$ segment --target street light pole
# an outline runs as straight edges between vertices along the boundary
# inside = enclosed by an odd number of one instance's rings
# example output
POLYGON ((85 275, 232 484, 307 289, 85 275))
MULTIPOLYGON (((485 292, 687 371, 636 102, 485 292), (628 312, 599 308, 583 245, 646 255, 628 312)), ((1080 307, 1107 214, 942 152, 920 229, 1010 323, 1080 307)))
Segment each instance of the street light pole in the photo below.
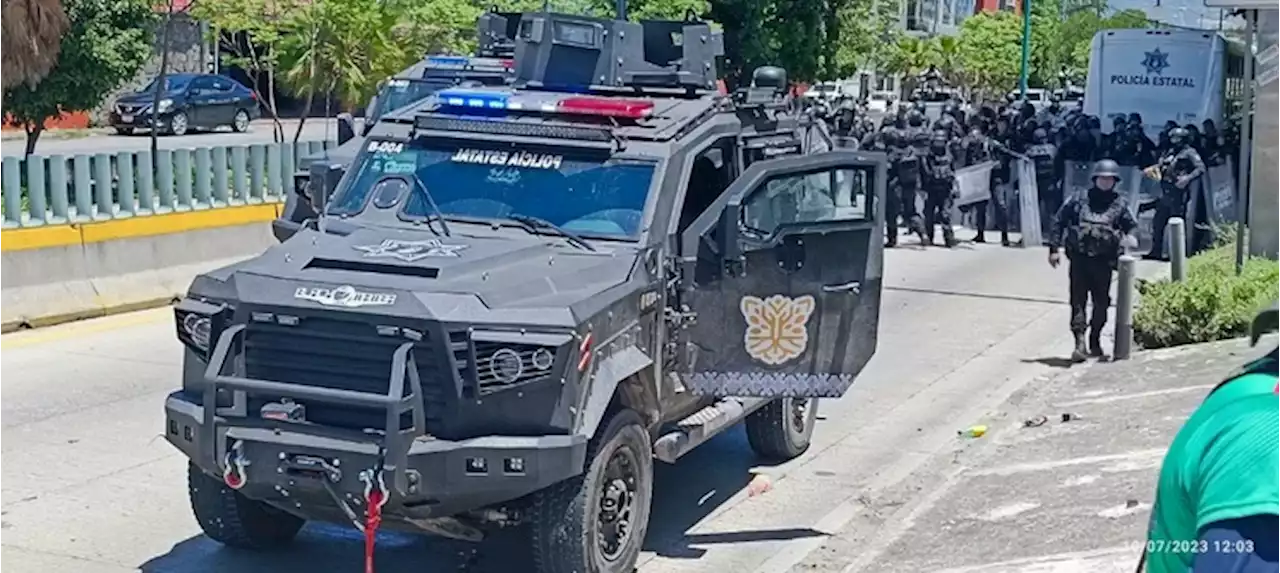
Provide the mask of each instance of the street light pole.
POLYGON ((1020 93, 1021 100, 1026 101, 1027 96, 1029 68, 1030 49, 1031 17, 1031 0, 1022 0, 1023 20, 1023 34, 1021 48, 1020 93))

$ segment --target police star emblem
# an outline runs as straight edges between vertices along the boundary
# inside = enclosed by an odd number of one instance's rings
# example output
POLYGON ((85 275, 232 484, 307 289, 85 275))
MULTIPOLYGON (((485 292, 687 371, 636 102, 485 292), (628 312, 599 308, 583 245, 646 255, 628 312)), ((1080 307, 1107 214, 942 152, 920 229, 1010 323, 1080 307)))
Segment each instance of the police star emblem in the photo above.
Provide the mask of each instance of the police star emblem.
POLYGON ((439 239, 433 239, 410 241, 395 239, 385 239, 380 244, 355 246, 355 249, 364 252, 364 257, 386 257, 395 258, 407 262, 412 262, 431 257, 441 257, 452 258, 460 256, 459 251, 465 249, 467 245, 451 245, 442 243, 439 239))
POLYGON ((1145 52, 1145 57, 1142 63, 1148 74, 1162 74, 1163 70, 1170 66, 1168 59, 1169 54, 1162 52, 1157 48, 1150 52, 1145 52))

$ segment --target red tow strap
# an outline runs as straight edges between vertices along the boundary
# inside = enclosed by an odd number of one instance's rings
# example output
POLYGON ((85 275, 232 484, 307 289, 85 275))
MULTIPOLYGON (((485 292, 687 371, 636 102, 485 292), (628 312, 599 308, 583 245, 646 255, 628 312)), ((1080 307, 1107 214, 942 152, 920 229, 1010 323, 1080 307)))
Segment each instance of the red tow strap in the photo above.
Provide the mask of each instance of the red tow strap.
POLYGON ((381 511, 384 500, 384 493, 375 488, 367 496, 366 520, 364 525, 365 545, 365 573, 375 573, 374 562, 374 556, 377 530, 381 521, 381 511))

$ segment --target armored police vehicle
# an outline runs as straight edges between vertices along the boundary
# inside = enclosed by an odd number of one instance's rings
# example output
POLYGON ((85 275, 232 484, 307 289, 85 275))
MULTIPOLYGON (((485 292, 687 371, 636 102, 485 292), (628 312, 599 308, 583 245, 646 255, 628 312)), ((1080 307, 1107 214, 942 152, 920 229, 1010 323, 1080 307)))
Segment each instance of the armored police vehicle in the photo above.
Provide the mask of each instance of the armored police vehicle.
POLYGON ((352 166, 312 164, 310 192, 317 216, 262 256, 198 276, 175 310, 177 335, 185 346, 183 386, 166 401, 166 438, 189 457, 190 494, 196 518, 210 538, 232 546, 266 548, 289 542, 306 520, 350 523, 365 532, 369 556, 378 527, 477 541, 495 526, 518 525, 529 535, 534 563, 512 571, 607 573, 632 571, 648 526, 655 459, 669 463, 741 420, 757 453, 776 460, 797 457, 808 447, 819 397, 840 397, 875 352, 881 282, 885 162, 881 155, 833 148, 823 126, 787 111, 785 71, 767 66, 756 71, 754 85, 730 96, 715 93, 716 60, 722 39, 700 20, 634 22, 547 13, 523 14, 517 31, 513 87, 445 89, 426 101, 387 114, 367 134, 343 145, 355 149, 352 166))

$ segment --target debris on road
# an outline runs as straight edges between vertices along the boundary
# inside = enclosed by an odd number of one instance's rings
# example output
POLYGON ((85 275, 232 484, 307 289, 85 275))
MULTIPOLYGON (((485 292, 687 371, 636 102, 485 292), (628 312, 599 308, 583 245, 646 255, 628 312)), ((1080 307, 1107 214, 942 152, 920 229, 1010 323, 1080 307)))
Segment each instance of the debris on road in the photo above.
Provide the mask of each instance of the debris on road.
POLYGON ((985 435, 988 429, 986 425, 975 425, 957 433, 962 437, 973 438, 979 438, 985 435))
POLYGON ((766 493, 772 489, 772 480, 768 475, 761 473, 755 473, 754 477, 750 481, 747 486, 748 496, 753 497, 766 493))
POLYGON ((1041 426, 1047 423, 1047 417, 1042 415, 1037 415, 1024 421, 1023 425, 1028 428, 1041 426))

